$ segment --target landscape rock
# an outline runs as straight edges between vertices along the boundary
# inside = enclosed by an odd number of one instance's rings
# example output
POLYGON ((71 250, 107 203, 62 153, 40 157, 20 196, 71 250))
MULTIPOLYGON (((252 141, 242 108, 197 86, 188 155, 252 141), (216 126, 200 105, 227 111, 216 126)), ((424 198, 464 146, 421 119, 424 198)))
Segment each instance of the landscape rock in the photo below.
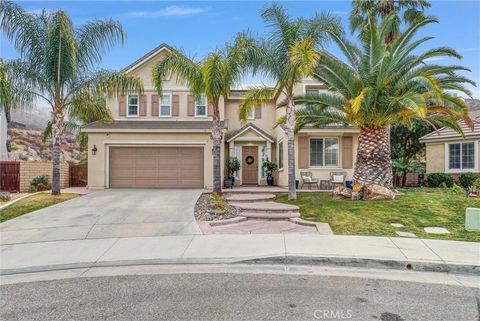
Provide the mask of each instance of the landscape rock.
POLYGON ((5 193, 1 192, 0 195, 0 201, 5 202, 7 202, 11 200, 11 197, 9 193, 5 193))
POLYGON ((364 191, 364 199, 367 200, 371 201, 376 200, 393 200, 395 199, 395 195, 394 191, 386 187, 372 184, 373 185, 366 185, 364 191))
POLYGON ((352 195, 352 190, 346 187, 342 186, 337 186, 333 191, 333 198, 336 199, 351 199, 352 195))

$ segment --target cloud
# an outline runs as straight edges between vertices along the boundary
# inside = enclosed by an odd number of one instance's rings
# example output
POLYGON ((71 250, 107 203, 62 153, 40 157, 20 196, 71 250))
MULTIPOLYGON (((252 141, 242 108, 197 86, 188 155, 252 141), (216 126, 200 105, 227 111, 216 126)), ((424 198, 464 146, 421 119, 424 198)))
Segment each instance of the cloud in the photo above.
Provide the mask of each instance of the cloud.
POLYGON ((206 7, 199 7, 177 6, 169 6, 162 9, 155 11, 135 11, 124 14, 124 16, 135 18, 140 17, 144 18, 147 17, 155 17, 178 16, 186 16, 200 14, 209 11, 210 9, 206 7))

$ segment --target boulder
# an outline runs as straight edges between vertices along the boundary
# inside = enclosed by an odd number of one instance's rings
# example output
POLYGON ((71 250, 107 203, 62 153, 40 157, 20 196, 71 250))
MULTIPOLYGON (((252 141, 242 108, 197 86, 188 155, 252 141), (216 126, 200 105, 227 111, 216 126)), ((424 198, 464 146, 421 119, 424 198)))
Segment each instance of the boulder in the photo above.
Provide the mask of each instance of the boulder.
POLYGON ((364 191, 364 200, 393 200, 395 199, 395 195, 394 191, 386 187, 378 185, 366 185, 364 191))
POLYGON ((337 186, 333 191, 333 198, 336 199, 351 199, 352 195, 352 190, 346 187, 342 186, 337 186))

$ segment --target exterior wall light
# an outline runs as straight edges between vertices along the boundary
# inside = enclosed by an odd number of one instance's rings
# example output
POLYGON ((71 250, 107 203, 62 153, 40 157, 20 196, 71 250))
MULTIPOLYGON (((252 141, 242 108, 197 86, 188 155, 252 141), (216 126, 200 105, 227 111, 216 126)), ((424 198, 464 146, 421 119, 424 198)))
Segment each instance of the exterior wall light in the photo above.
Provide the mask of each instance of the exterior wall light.
POLYGON ((92 153, 92 155, 96 155, 96 154, 98 150, 96 146, 97 145, 94 145, 91 151, 92 153))

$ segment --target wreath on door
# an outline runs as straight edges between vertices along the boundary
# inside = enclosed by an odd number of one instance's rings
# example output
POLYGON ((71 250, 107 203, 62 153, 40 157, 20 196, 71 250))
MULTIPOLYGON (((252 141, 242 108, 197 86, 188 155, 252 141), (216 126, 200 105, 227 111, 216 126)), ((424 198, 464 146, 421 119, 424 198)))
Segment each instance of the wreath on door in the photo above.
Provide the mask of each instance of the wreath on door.
POLYGON ((252 156, 247 156, 245 160, 246 164, 251 165, 254 163, 254 157, 252 156))

